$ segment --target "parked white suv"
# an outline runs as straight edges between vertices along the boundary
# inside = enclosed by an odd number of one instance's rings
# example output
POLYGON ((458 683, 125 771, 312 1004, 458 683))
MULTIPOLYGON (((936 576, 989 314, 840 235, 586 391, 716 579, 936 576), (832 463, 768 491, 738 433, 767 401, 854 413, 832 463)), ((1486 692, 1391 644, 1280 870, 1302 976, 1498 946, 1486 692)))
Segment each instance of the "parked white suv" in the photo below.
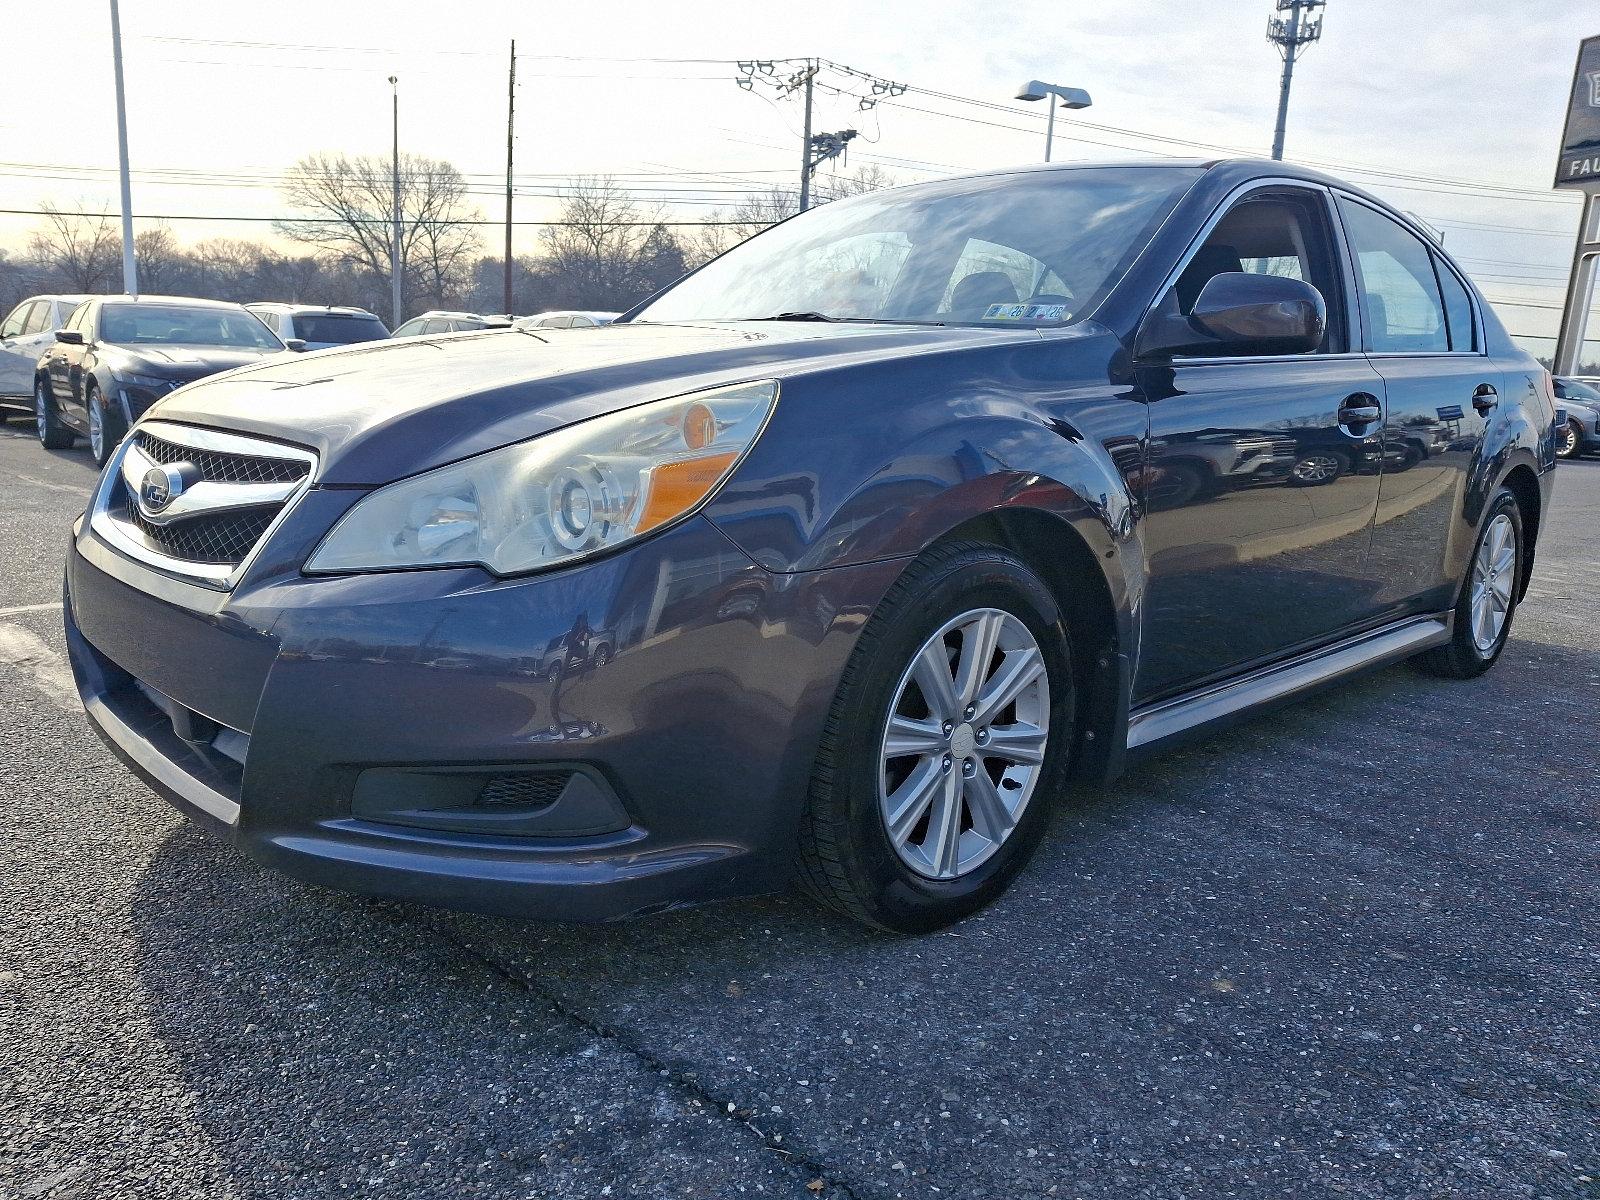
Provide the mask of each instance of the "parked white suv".
POLYGON ((90 298, 84 295, 42 295, 28 298, 16 306, 0 324, 0 420, 7 416, 25 416, 31 420, 34 415, 33 389, 38 360, 55 340, 55 330, 64 326, 77 305, 90 298))
POLYGON ((356 307, 257 302, 244 305, 293 349, 312 350, 388 338, 391 334, 383 322, 371 312, 356 307))

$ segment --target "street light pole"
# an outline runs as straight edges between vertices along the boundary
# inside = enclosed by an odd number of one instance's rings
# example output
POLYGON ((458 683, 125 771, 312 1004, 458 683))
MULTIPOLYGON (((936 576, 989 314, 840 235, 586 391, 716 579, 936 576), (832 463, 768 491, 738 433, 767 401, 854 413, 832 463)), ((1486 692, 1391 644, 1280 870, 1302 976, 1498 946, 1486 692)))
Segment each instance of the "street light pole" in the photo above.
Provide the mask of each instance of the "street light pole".
POLYGON ((138 289, 131 198, 131 189, 119 13, 117 0, 110 0, 110 13, 118 142, 122 231, 123 289, 126 294, 137 297, 138 289))
POLYGON ((1089 94, 1082 89, 1047 83, 1039 80, 1030 80, 1017 91, 1015 98, 1026 101, 1036 101, 1048 98, 1049 104, 1046 132, 1044 161, 1048 163, 1052 160, 1054 119, 1058 99, 1062 107, 1070 110, 1086 108, 1093 104, 1089 94))
POLYGON ((393 92, 392 196, 391 264, 392 286, 392 328, 398 328, 403 322, 402 297, 402 258, 401 213, 398 137, 398 100, 397 77, 392 75, 388 78, 393 92))

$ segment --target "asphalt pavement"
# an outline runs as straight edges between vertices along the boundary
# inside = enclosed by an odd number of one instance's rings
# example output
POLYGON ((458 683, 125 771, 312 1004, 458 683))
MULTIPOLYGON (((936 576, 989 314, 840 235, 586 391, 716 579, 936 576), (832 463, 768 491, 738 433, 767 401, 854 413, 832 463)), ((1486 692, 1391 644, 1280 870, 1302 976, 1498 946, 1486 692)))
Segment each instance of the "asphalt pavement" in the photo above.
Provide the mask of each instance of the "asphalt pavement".
POLYGON ((64 675, 58 610, 61 553, 94 474, 84 451, 47 453, 17 423, 0 427, 0 714, 0 1198, 584 1197, 1263 1197, 1600 1197, 1600 460, 1562 465, 1532 588, 1501 664, 1480 682, 1445 683, 1397 666, 1146 764, 1107 793, 1067 801, 1035 862, 1001 903, 952 931, 914 940, 875 936, 781 896, 594 928, 515 923, 345 897, 276 876, 189 825, 124 771, 89 732, 64 675))

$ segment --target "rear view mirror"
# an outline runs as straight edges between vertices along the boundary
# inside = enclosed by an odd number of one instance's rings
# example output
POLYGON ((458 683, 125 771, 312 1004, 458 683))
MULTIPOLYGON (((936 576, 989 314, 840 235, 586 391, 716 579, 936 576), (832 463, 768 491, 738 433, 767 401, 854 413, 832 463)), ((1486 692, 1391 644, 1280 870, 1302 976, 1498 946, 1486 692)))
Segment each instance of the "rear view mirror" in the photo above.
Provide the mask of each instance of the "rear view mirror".
POLYGON ((62 328, 55 331, 55 340, 63 344, 74 345, 83 345, 85 341, 82 331, 62 328))
POLYGON ((1303 280, 1245 272, 1224 272, 1208 279, 1187 316, 1177 311, 1175 294, 1169 293, 1160 307, 1147 318, 1136 339, 1135 352, 1140 359, 1190 355, 1218 356, 1304 354, 1320 347, 1326 327, 1326 303, 1318 290, 1303 280))
POLYGON ((307 343, 305 339, 297 338, 288 338, 283 341, 288 350, 298 352, 304 351, 307 343))

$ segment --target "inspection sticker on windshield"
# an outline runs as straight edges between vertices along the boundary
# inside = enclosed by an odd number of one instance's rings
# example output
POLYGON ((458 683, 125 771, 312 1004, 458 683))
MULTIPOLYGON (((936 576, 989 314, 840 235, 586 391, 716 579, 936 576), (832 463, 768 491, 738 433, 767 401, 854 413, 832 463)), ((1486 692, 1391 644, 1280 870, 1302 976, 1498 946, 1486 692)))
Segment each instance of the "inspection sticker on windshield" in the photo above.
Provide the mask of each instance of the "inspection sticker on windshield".
POLYGON ((1038 304, 1034 305, 997 303, 989 306, 982 319, 986 321, 1045 321, 1066 319, 1067 307, 1061 304, 1038 304))

